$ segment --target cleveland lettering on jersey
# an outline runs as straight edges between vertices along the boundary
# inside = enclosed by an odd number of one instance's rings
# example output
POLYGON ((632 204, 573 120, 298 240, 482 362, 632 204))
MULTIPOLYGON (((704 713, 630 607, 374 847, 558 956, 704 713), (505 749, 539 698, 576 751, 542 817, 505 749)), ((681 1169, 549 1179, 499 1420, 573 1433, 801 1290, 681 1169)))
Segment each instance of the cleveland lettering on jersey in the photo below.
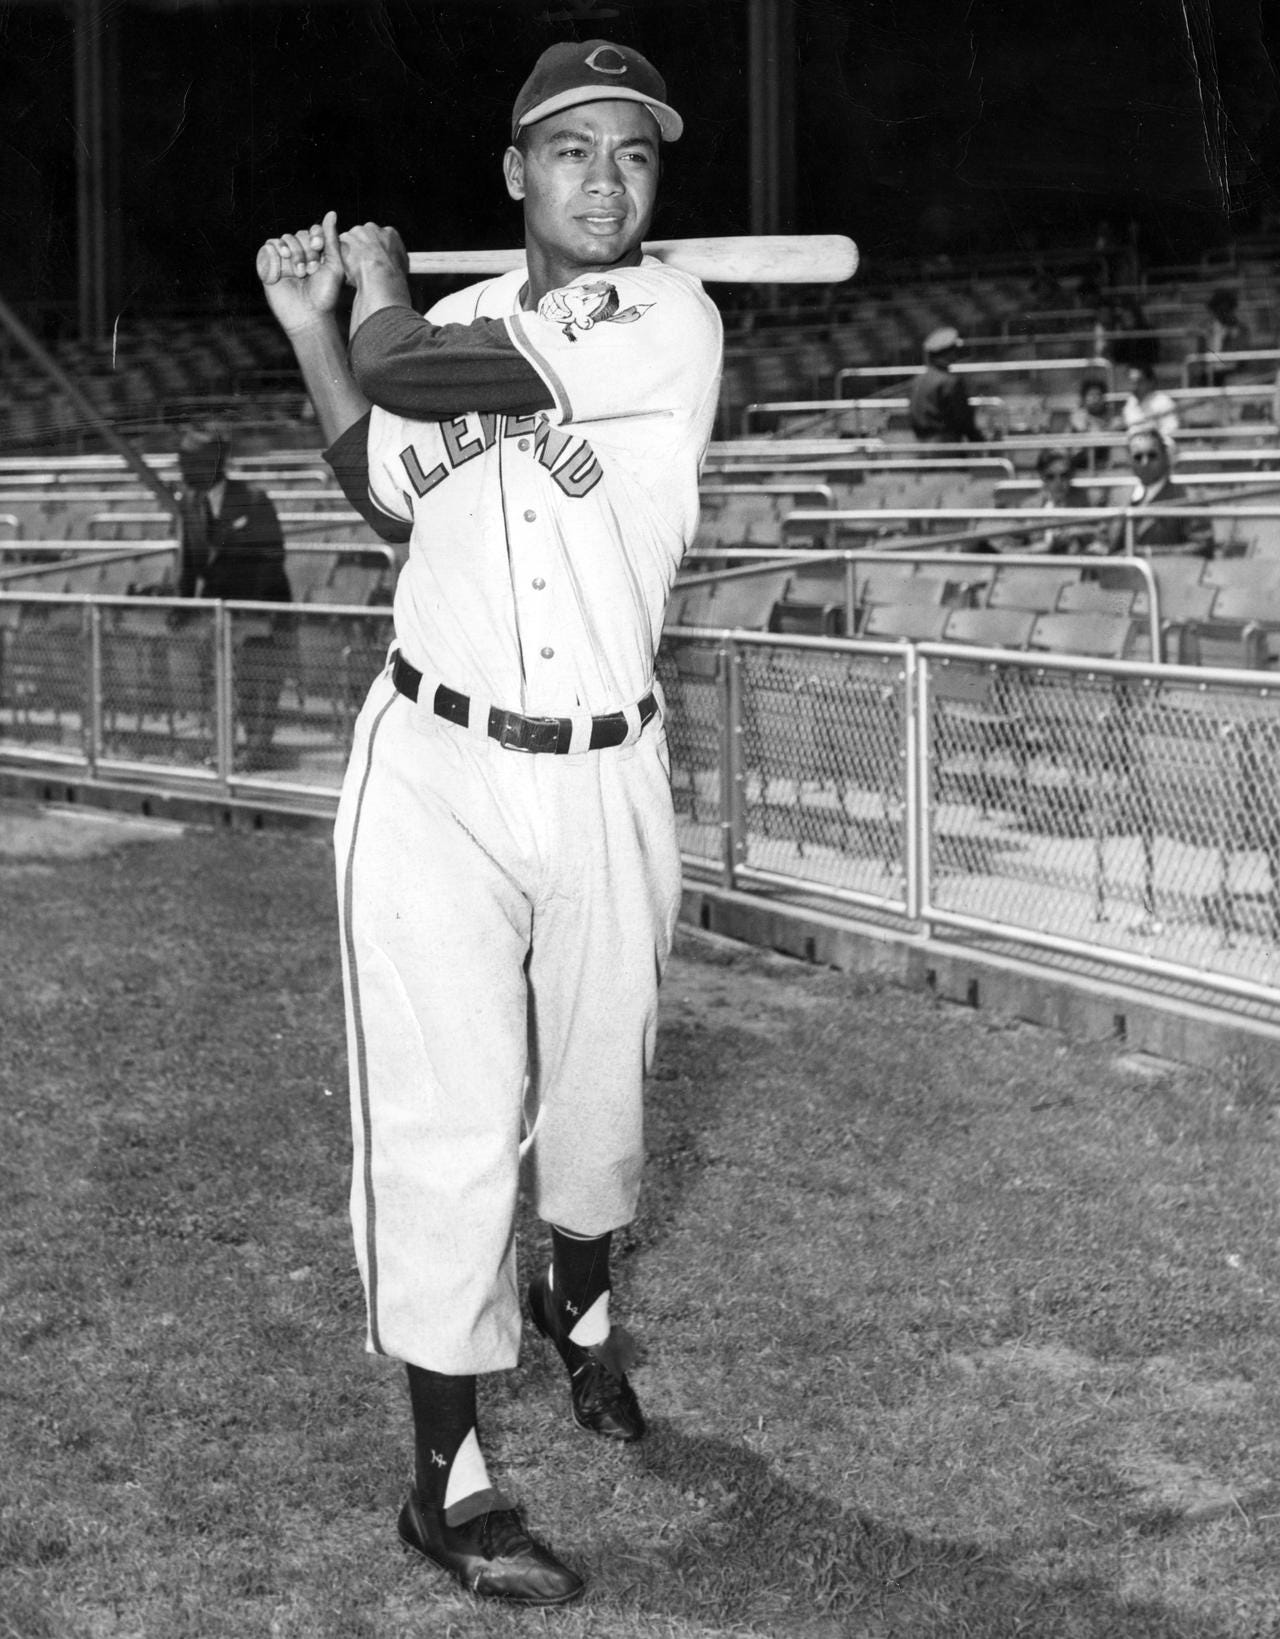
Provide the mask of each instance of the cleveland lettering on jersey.
POLYGON ((599 460, 587 440, 567 434, 552 425, 545 415, 511 415, 468 413, 432 424, 438 428, 446 459, 426 469, 418 450, 410 443, 399 454, 414 495, 420 499, 443 482, 453 471, 493 447, 497 440, 528 440, 528 451, 550 474, 560 489, 571 498, 581 498, 590 492, 603 476, 599 460))

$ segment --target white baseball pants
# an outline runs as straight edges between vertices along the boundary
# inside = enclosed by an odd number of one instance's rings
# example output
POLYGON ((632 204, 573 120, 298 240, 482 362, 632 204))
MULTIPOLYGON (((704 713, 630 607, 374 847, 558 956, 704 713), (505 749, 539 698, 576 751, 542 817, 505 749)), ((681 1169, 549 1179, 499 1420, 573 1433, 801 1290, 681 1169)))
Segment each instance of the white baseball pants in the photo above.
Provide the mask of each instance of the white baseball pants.
POLYGON ((680 871, 661 714, 629 745, 569 755, 519 753, 432 715, 429 689, 417 704, 398 694, 386 673, 375 682, 359 718, 335 828, 353 1128, 352 1223, 368 1309, 367 1348, 443 1373, 470 1374, 509 1368, 517 1363, 520 1334, 514 1231, 521 1153, 527 1150, 534 1208, 541 1218, 588 1236, 616 1229, 634 1217, 643 1161, 642 1084, 655 1041, 658 983, 679 912, 680 871))

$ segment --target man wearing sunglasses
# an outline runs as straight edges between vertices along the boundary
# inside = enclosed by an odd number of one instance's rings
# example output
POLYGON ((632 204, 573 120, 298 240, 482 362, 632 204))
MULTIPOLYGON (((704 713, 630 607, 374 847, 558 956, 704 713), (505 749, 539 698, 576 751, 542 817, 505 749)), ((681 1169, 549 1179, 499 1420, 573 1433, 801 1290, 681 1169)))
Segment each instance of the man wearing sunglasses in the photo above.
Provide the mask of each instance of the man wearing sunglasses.
MULTIPOLYGON (((1088 491, 1077 492, 1074 483, 1074 470, 1069 452, 1059 448, 1048 448, 1040 452, 1036 465, 1043 489, 1029 504, 1053 511, 1091 505, 1088 491)), ((1050 526, 1020 541, 1015 550, 1060 555, 1100 550, 1097 539, 1097 526, 1084 521, 1050 526)))
POLYGON ((1114 553, 1126 551, 1126 517, 1132 526, 1132 551, 1143 555, 1183 553, 1212 558, 1214 550, 1211 521, 1169 513, 1164 508, 1183 508, 1194 503, 1194 497, 1170 475, 1176 450, 1171 439, 1152 426, 1132 433, 1128 440, 1128 457, 1136 479, 1125 514, 1117 517, 1110 530, 1110 550, 1114 553))

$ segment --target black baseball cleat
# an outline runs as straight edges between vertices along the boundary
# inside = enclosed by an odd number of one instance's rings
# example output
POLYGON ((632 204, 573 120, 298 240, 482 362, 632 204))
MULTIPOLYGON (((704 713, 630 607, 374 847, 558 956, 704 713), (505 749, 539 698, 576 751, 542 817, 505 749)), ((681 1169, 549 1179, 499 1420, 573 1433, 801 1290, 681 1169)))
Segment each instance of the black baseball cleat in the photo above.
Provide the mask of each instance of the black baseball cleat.
POLYGON ((572 1413, 579 1427, 613 1440, 633 1443, 646 1433, 646 1424, 635 1394, 625 1374, 628 1347, 635 1349, 626 1333, 615 1326, 605 1343, 584 1348, 572 1341, 552 1299, 545 1272, 530 1283, 527 1296, 531 1315, 537 1330, 555 1346, 570 1374, 572 1413))
POLYGON ((558 1605, 575 1599, 584 1590, 584 1580, 556 1559, 551 1551, 528 1534, 516 1509, 493 1510, 456 1527, 448 1525, 442 1516, 423 1509, 417 1490, 410 1491, 397 1520, 400 1541, 450 1573, 471 1593, 528 1605, 558 1605))

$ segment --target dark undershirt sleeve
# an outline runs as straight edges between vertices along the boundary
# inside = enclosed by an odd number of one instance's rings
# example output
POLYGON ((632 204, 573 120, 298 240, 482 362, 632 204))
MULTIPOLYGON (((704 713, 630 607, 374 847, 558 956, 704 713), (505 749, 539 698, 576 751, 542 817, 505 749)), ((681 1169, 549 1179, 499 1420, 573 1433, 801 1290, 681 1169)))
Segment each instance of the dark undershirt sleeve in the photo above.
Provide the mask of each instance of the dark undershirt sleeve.
POLYGON ((413 419, 442 419, 470 412, 526 415, 554 407, 554 397, 540 375, 516 348, 502 320, 477 320, 470 324, 435 325, 420 317, 411 307, 383 307, 362 324, 351 341, 350 358, 357 385, 374 404, 393 413, 413 419))
POLYGON ((371 411, 343 432, 322 456, 333 471, 346 498, 357 512, 383 540, 397 544, 407 542, 413 532, 409 523, 391 516, 380 509, 370 495, 367 445, 371 411))

